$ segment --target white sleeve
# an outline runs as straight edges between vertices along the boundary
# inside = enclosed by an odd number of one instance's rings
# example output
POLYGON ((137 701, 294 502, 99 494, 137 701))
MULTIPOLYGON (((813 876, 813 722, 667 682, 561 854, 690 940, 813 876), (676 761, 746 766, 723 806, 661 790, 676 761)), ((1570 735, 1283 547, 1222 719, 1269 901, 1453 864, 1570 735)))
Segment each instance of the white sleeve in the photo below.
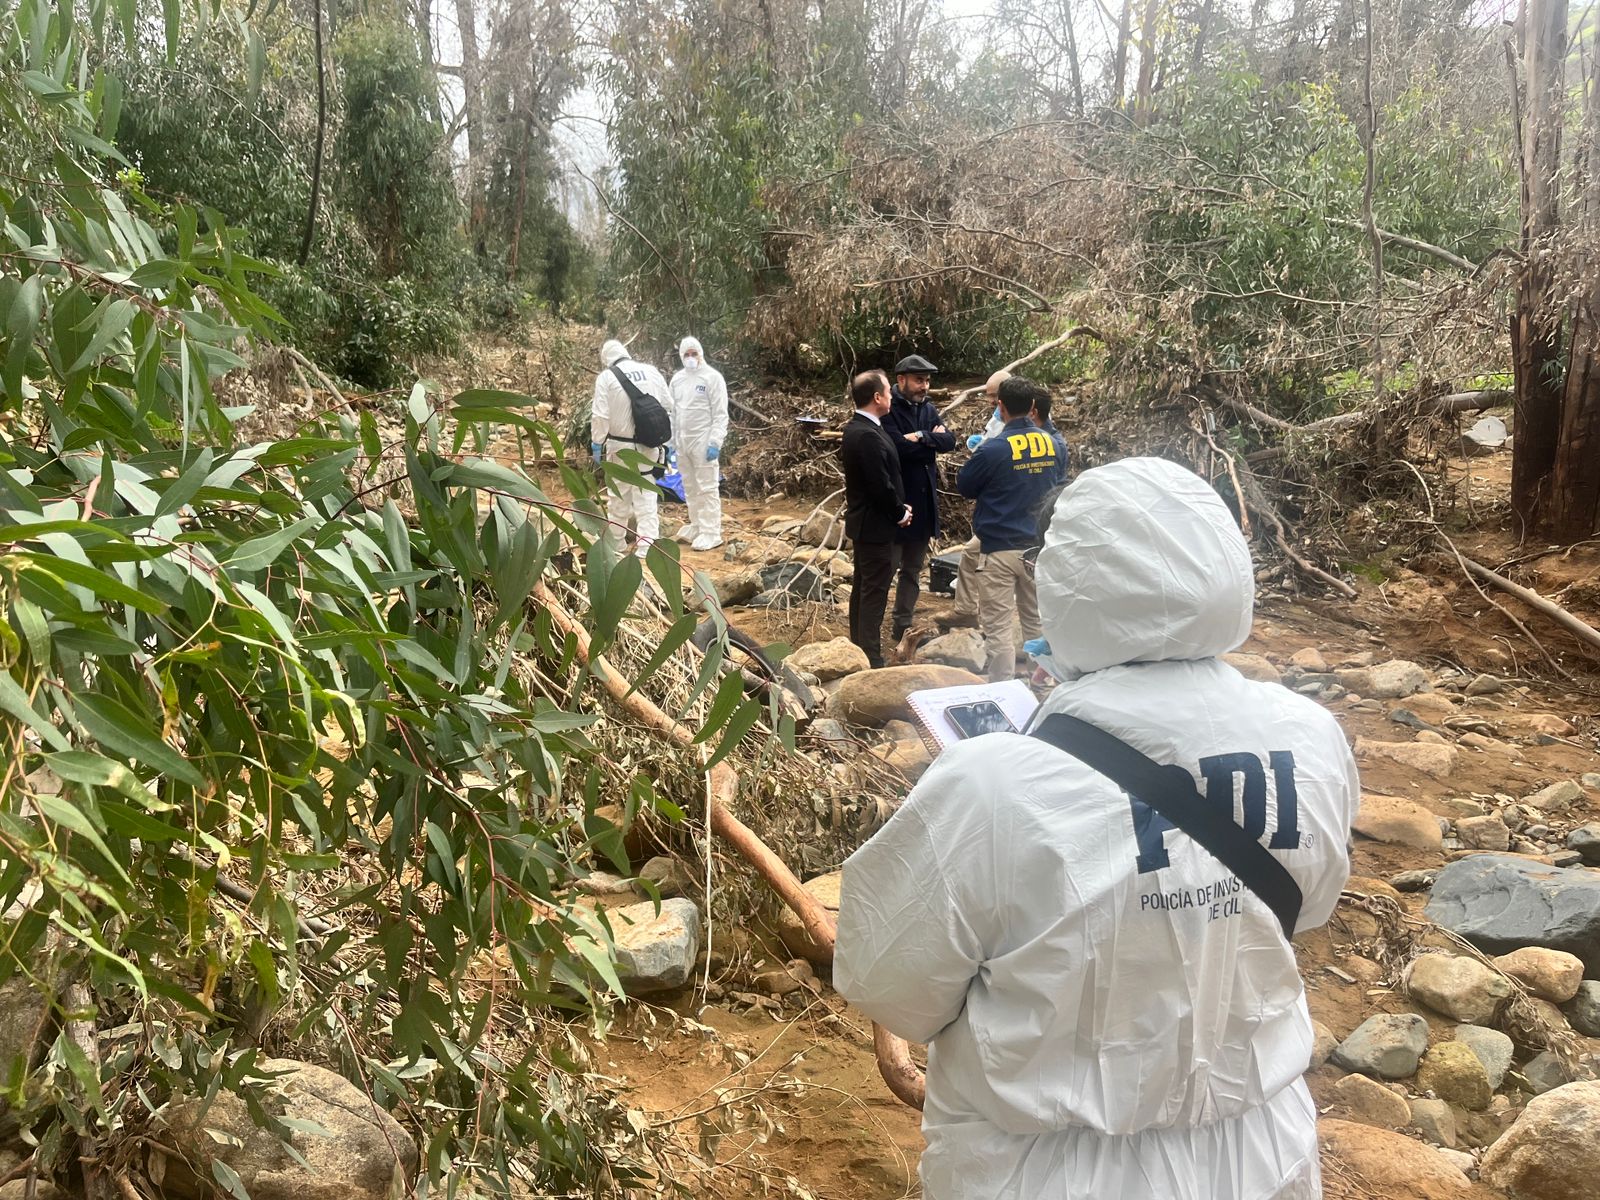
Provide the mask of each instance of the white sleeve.
POLYGON ((725 379, 719 371, 711 370, 712 381, 710 392, 712 422, 709 443, 720 447, 726 440, 729 418, 728 394, 725 379))
POLYGON ((604 443, 609 432, 609 398, 606 386, 606 372, 596 376, 591 415, 591 443, 604 443))
POLYGON ((872 1019, 904 1038, 921 1043, 928 1042, 960 1014, 971 982, 985 958, 984 932, 996 915, 991 905, 962 903, 961 894, 990 892, 982 879, 961 881, 978 887, 952 886, 946 874, 947 864, 982 873, 993 860, 980 844, 987 820, 945 819, 973 800, 971 772, 942 769, 937 763, 886 825, 844 864, 833 978, 838 992, 872 1019))
POLYGON ((1342 839, 1325 849, 1325 867, 1316 875, 1314 885, 1303 890, 1300 914, 1296 924, 1296 933, 1320 927, 1331 918, 1350 873, 1348 834, 1358 814, 1360 799, 1359 775, 1354 758, 1342 734, 1336 730, 1334 752, 1341 755, 1344 777, 1340 791, 1338 810, 1332 828, 1342 833, 1342 839))

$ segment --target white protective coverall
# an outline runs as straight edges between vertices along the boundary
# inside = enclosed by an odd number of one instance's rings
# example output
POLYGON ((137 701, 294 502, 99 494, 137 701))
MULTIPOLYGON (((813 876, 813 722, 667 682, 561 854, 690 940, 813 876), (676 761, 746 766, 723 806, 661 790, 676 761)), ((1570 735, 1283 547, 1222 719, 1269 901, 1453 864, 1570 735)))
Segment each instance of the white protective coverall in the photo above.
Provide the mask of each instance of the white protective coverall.
POLYGON ((683 338, 678 351, 685 365, 672 377, 673 423, 678 466, 683 480, 689 520, 676 534, 679 541, 690 542, 695 550, 709 550, 722 542, 722 517, 719 490, 719 463, 707 454, 713 447, 719 453, 726 439, 729 416, 728 395, 723 375, 706 363, 701 345, 693 336, 683 338))
MULTIPOLYGON (((930 1045, 921 1175, 927 1200, 1321 1200, 1315 1109, 1303 1080, 1314 1036, 1293 952, 1270 910, 1209 853, 1078 760, 1036 738, 1001 732, 946 748, 894 817, 845 863, 833 981, 843 996, 900 1036, 930 1045)), ((1239 787, 1247 771, 1232 775, 1237 821, 1296 845, 1274 852, 1304 891, 1299 930, 1325 923, 1348 876, 1347 837, 1360 798, 1353 758, 1335 720, 1317 704, 1278 685, 1249 681, 1217 657, 1243 643, 1252 625, 1253 575, 1247 546, 1227 508, 1204 480, 1169 462, 1144 457, 1085 471, 1060 497, 1036 571, 1041 615, 1059 684, 1039 712, 1068 712, 1118 736, 1161 763, 1180 763, 1205 791, 1201 761, 1229 754, 1221 774, 1251 759, 1258 790, 1239 787), (1271 753, 1292 754, 1293 801, 1287 802, 1271 753)))
MULTIPOLYGON (((670 414, 673 406, 667 383, 655 367, 632 360, 621 342, 609 339, 601 348, 602 371, 596 377, 591 414, 591 443, 604 445, 606 460, 620 463, 623 452, 631 450, 650 457, 655 451, 618 438, 632 437, 634 427, 631 400, 609 368, 619 363, 630 380, 642 391, 656 398, 670 414)), ((659 489, 654 480, 644 474, 638 486, 613 484, 607 513, 612 521, 625 526, 632 520, 637 535, 636 550, 642 555, 659 533, 658 501, 659 489)))

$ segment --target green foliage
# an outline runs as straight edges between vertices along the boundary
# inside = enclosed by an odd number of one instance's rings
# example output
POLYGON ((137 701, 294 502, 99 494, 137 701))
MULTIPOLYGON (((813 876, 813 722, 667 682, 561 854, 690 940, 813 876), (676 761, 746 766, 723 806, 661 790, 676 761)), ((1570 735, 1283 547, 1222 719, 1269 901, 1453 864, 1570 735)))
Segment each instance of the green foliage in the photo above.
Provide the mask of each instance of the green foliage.
MULTIPOLYGON (((607 930, 577 905, 572 883, 591 847, 619 847, 617 828, 596 817, 605 760, 585 732, 597 715, 565 708, 581 684, 569 645, 529 596, 537 583, 565 580, 588 596, 596 652, 604 650, 641 582, 638 558, 622 557, 583 476, 568 472, 574 503, 557 507, 521 473, 461 450, 493 424, 514 424, 558 454, 554 431, 519 416, 517 396, 466 392, 444 413, 420 384, 411 391, 402 435, 386 445, 370 412, 315 421, 284 442, 242 445, 214 384, 278 315, 253 289, 276 275, 213 210, 151 199, 111 177, 117 154, 103 138, 120 85, 83 67, 116 26, 99 3, 81 30, 47 7, 28 3, 0 14, 0 117, 9 129, 0 176, 0 704, 0 908, 17 912, 0 955, 0 982, 20 971, 55 1001, 58 1028, 38 1081, 9 1093, 47 1174, 71 1169, 73 1136, 94 1137, 107 1156, 170 1095, 253 1087, 250 1013, 296 1017, 295 1034, 340 1046, 351 1072, 419 1127, 429 1176, 506 1178, 512 1159, 539 1189, 602 1195, 629 1187, 638 1137, 616 1107, 594 1100, 559 1047, 486 1035, 497 998, 472 986, 473 968, 491 954, 516 977, 516 1003, 584 1013, 616 988, 607 930), (97 1074, 64 1027, 87 1016, 123 1030, 97 1074), (84 981, 97 1012, 65 1013, 60 989, 84 981), (251 897, 242 915, 222 898, 225 877, 251 897)), ((758 713, 745 701, 721 708, 702 735, 748 730, 758 713)), ((681 603, 675 549, 664 543, 649 565, 676 606, 681 603)), ((629 808, 657 802, 647 779, 631 789, 629 808)))

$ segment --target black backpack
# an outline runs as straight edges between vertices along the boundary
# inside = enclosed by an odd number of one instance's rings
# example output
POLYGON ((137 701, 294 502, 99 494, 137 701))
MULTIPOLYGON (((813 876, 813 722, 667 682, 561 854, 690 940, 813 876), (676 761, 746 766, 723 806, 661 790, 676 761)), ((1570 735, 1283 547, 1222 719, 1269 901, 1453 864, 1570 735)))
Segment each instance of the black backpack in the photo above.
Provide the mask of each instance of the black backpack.
POLYGON ((610 434, 610 440, 626 441, 650 448, 658 448, 666 445, 671 439, 672 432, 670 415, 660 401, 642 390, 623 372, 619 362, 610 368, 629 398, 633 417, 634 433, 630 438, 610 434))

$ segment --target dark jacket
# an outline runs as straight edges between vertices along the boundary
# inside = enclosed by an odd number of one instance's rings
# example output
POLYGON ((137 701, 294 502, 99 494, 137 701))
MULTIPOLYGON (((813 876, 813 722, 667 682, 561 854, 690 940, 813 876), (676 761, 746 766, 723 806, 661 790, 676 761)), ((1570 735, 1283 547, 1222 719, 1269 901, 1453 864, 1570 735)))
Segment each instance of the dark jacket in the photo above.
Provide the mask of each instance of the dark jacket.
POLYGON ((857 414, 845 426, 840 453, 846 488, 845 532, 853 541, 886 543, 895 540, 898 522, 903 518, 905 501, 900 469, 894 446, 885 430, 867 417, 857 414))
POLYGON ((948 431, 936 435, 932 429, 941 423, 937 410, 929 400, 913 405, 896 386, 892 391, 893 404, 890 411, 883 419, 883 427, 889 434, 898 453, 906 500, 914 508, 911 525, 897 531, 896 540, 904 542, 926 540, 939 535, 936 454, 954 450, 955 438, 948 431), (925 436, 917 442, 906 442, 904 434, 919 431, 925 436))
POLYGON ((1064 485, 1067 480, 1069 465, 1069 450, 1063 437, 1051 420, 1047 419, 1038 425, 1043 431, 1049 435, 1056 444, 1058 457, 1058 465, 1055 486, 1064 485))
POLYGON ((999 434, 980 445, 958 473, 957 486, 962 495, 975 499, 973 527, 984 554, 1026 548, 1036 544, 1039 506, 1064 476, 1060 443, 1024 416, 1010 420, 999 434))

